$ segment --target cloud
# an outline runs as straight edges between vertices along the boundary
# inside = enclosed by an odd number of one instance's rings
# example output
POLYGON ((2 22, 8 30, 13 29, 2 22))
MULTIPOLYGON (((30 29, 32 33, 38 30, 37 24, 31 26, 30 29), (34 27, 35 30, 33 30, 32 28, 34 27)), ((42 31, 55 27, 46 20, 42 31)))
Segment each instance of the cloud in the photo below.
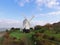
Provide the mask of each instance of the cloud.
POLYGON ((46 15, 60 15, 60 11, 54 11, 56 12, 51 12, 46 15))
POLYGON ((24 5, 24 3, 20 2, 19 4, 22 8, 24 5))
POLYGON ((60 11, 55 11, 46 13, 41 13, 37 15, 36 16, 36 17, 43 16, 59 16, 60 15, 60 11))
POLYGON ((59 8, 60 10, 59 6, 60 8, 59 4, 60 6, 60 2, 57 0, 36 0, 35 2, 38 7, 44 6, 50 8, 56 8, 54 9, 58 8, 57 9, 59 8))
POLYGON ((19 5, 19 6, 23 7, 25 4, 30 2, 30 0, 16 0, 16 1, 19 5))
MULTIPOLYGON (((10 27, 22 28, 23 24, 22 26, 22 21, 10 19, 0 19, 0 28, 12 28, 10 27)), ((35 26, 36 25, 44 25, 48 22, 44 21, 39 20, 41 21, 36 20, 35 21, 31 21, 31 27, 35 26)))
POLYGON ((49 23, 47 21, 39 20, 34 20, 36 21, 32 21, 31 24, 33 26, 38 25, 42 25, 42 26, 46 24, 47 23, 49 23))
MULTIPOLYGON (((46 20, 46 17, 47 19, 51 19, 51 18, 59 18, 60 17, 60 11, 53 11, 53 12, 48 12, 48 13, 39 13, 39 14, 35 14, 35 18, 38 18, 38 19, 43 19, 43 20, 46 20)), ((56 19, 53 20, 53 19, 52 19, 53 21, 56 20, 56 19)), ((59 19, 57 19, 58 21, 59 19)))
POLYGON ((49 1, 48 1, 46 5, 50 8, 54 8, 53 7, 55 8, 57 6, 58 7, 60 3, 58 2, 56 1, 58 0, 51 0, 49 1))
POLYGON ((47 23, 52 23, 59 22, 60 20, 60 11, 53 11, 55 12, 50 12, 46 13, 42 14, 44 13, 36 14, 35 16, 37 21, 36 22, 38 25, 39 23, 38 23, 39 21, 42 26, 43 25, 47 23), (42 22, 40 22, 40 21, 41 21, 42 22))
POLYGON ((0 19, 0 28, 6 28, 17 27, 21 27, 22 26, 22 22, 18 20, 8 19, 0 19))
POLYGON ((53 15, 51 16, 55 15, 59 16, 60 15, 60 11, 53 11, 55 12, 50 12, 45 15, 53 15))
POLYGON ((40 20, 34 20, 36 21, 32 21, 31 24, 32 27, 38 25, 44 26, 44 25, 48 23, 52 24, 60 21, 52 21, 40 20))
MULTIPOLYGON (((0 19, 0 28, 8 28, 15 27, 19 28, 17 27, 22 28, 23 24, 23 22, 18 20, 8 19, 0 19)), ((31 26, 40 25, 44 25, 48 22, 46 21, 36 20, 32 21, 34 20, 31 21, 31 26)))
MULTIPOLYGON (((39 15, 36 15, 36 18, 35 19, 37 19, 37 20, 33 20, 31 21, 31 26, 35 26, 35 25, 45 25, 46 23, 51 23, 52 24, 52 23, 58 22, 58 21, 60 17, 59 16, 60 15, 60 11, 50 12, 49 13, 45 13, 45 14, 39 14, 39 15), (41 18, 40 17, 49 17, 44 19, 49 19, 48 21, 44 20, 43 18, 42 20, 40 20, 41 18), (59 18, 58 19, 56 18, 58 16, 59 18), (39 20, 37 18, 40 18, 39 20), (56 19, 54 19, 55 17, 56 19), (49 18, 50 18, 50 19, 49 18), (51 20, 52 19, 52 20, 51 20), (54 20, 53 19, 54 19, 54 20)), ((23 25, 22 24, 23 22, 18 20, 13 20, 13 19, 0 19, 0 28, 22 27, 23 25)))
POLYGON ((18 6, 23 7, 27 4, 32 2, 36 4, 35 6, 39 8, 43 7, 43 6, 47 8, 49 8, 60 9, 60 2, 57 0, 16 0, 16 2, 20 5, 18 6))

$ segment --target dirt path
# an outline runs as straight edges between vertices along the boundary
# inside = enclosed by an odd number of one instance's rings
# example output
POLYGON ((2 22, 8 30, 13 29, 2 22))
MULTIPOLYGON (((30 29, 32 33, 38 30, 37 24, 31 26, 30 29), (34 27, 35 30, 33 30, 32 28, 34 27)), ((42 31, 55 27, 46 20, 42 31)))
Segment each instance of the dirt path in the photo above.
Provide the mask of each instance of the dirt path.
POLYGON ((26 40, 28 44, 29 45, 33 45, 33 41, 30 39, 32 38, 26 35, 26 40))
POLYGON ((1 32, 0 35, 0 37, 4 36, 5 32, 1 32))

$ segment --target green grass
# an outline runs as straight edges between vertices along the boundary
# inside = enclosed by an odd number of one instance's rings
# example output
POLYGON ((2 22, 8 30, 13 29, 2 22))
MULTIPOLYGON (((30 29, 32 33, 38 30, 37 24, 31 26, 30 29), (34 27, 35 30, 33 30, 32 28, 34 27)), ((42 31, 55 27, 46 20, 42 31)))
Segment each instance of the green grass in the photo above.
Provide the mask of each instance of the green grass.
MULTIPOLYGON (((19 31, 13 31, 15 32, 11 32, 10 36, 13 37, 17 37, 15 38, 19 39, 26 36, 26 37, 31 38, 32 34, 34 34, 34 32, 27 33, 23 33, 19 31)), ((43 33, 46 34, 49 36, 53 36, 57 38, 60 38, 60 34, 58 34, 60 33, 56 34, 51 31, 47 30, 43 33)))
MULTIPOLYGON (((24 33, 19 31, 14 31, 10 33, 10 37, 13 37, 11 38, 16 37, 18 39, 16 40, 21 39, 24 37, 26 37, 28 42, 32 44, 33 45, 34 45, 31 38, 32 36, 35 32, 36 31, 28 33, 24 33)), ((58 39, 60 39, 60 34, 55 34, 54 32, 47 30, 43 33, 49 36, 53 36, 58 39)))
POLYGON ((15 38, 19 39, 25 36, 25 34, 24 33, 12 32, 10 35, 10 37, 17 37, 15 38))
POLYGON ((49 36, 53 36, 57 38, 60 38, 60 33, 56 34, 52 31, 47 30, 47 31, 44 32, 44 34, 47 34, 49 36))
POLYGON ((19 39, 23 37, 25 37, 25 36, 30 38, 32 35, 33 34, 35 34, 33 32, 29 33, 24 33, 12 32, 10 35, 10 37, 17 37, 15 38, 19 39))
POLYGON ((32 45, 33 45, 31 37, 34 33, 34 32, 27 33, 23 33, 18 31, 15 31, 10 33, 10 37, 13 37, 11 38, 16 37, 18 41, 18 39, 26 38, 27 42, 32 45))
POLYGON ((2 43, 4 39, 3 37, 0 37, 0 45, 2 45, 2 43))

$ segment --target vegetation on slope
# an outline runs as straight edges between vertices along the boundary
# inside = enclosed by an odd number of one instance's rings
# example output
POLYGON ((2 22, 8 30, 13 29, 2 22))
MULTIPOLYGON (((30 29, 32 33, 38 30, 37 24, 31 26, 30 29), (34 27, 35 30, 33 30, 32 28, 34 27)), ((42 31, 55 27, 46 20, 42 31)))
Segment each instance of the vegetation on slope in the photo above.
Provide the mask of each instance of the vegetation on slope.
POLYGON ((10 31, 6 30, 6 32, 4 36, 0 38, 0 45, 3 45, 1 44, 6 45, 60 45, 60 25, 59 27, 60 23, 56 23, 54 24, 50 25, 52 24, 47 24, 44 26, 37 25, 34 27, 34 31, 31 27, 31 29, 30 33, 25 33, 19 30, 21 29, 18 28, 11 28, 11 30, 10 31))

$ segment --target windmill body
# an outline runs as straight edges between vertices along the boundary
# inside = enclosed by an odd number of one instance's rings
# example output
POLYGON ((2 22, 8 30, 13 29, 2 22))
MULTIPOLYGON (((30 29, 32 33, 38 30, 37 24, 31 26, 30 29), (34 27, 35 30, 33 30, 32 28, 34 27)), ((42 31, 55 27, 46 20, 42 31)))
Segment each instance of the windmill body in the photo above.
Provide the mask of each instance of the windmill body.
POLYGON ((30 32, 30 23, 33 18, 33 17, 29 20, 25 17, 24 16, 25 19, 23 21, 23 32, 30 32))
POLYGON ((30 22, 26 19, 24 19, 23 24, 23 28, 26 29, 30 29, 30 22))

